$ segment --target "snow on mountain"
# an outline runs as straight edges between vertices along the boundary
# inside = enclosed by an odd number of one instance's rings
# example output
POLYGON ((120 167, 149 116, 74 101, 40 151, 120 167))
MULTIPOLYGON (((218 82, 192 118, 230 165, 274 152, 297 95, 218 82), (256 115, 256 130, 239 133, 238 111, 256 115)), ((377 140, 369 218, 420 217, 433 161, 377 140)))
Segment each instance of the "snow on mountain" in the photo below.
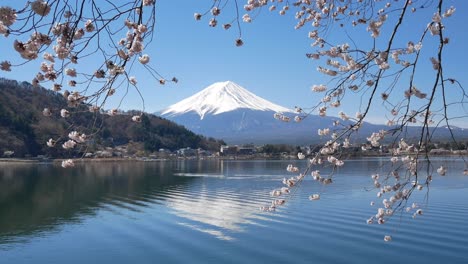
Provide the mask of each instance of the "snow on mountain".
POLYGON ((263 111, 286 112, 293 112, 292 110, 275 104, 255 95, 239 85, 230 81, 218 82, 211 85, 196 94, 168 107, 167 109, 161 111, 161 115, 167 117, 173 117, 193 112, 199 115, 201 120, 208 114, 215 115, 239 109, 246 109, 263 111))
MULTIPOLYGON (((272 103, 253 94, 235 83, 228 81, 213 84, 198 93, 175 104, 157 114, 187 128, 197 134, 224 140, 229 144, 243 144, 247 143, 262 144, 278 144, 282 143, 296 145, 321 143, 322 139, 317 134, 317 129, 329 128, 334 130, 333 123, 338 117, 310 115, 300 122, 282 122, 273 118, 274 112, 282 112, 289 116, 293 119, 295 114, 292 110, 272 103)), ((366 137, 377 131, 390 128, 384 125, 378 125, 365 122, 361 128, 359 133, 355 135, 354 141, 366 142, 366 137)), ((410 139, 414 137, 415 141, 420 133, 419 127, 411 127, 406 130, 405 138, 410 139)), ((433 133, 433 138, 451 138, 448 129, 439 129, 433 133)), ((456 134, 458 138, 467 138, 466 132, 460 129, 449 130, 456 134)), ((352 121, 341 121, 342 125, 347 126, 352 121)))

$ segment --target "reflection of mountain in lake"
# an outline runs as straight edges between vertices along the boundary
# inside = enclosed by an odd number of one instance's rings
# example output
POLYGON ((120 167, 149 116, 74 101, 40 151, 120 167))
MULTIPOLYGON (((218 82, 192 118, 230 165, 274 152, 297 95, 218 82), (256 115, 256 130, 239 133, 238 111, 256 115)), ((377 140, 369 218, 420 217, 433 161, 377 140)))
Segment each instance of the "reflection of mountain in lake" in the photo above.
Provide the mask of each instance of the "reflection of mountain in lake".
POLYGON ((180 167, 177 163, 125 163, 91 163, 68 170, 51 165, 11 164, 0 164, 0 244, 4 241, 8 241, 8 237, 27 236, 43 231, 49 231, 66 222, 80 221, 82 215, 93 215, 99 209, 110 205, 134 210, 155 203, 164 198, 157 196, 161 192, 192 181, 190 178, 172 177, 171 171, 180 167))
MULTIPOLYGON (((391 164, 388 157, 350 160, 338 171, 332 184, 325 187, 312 180, 309 174, 285 205, 273 213, 259 212, 258 207, 272 201, 268 191, 281 186, 281 178, 293 175, 284 171, 289 163, 303 168, 309 161, 218 160, 123 163, 105 163, 81 165, 71 171, 48 165, 0 165, 0 263, 28 264, 33 263, 110 263, 114 264, 143 263, 309 263, 313 260, 319 263, 356 263, 367 263, 369 259, 379 259, 383 263, 407 262, 420 263, 467 263, 468 228, 463 229, 467 219, 468 178, 462 174, 466 164, 462 159, 433 158, 431 164, 435 169, 443 163, 448 170, 445 177, 435 175, 429 192, 424 189, 413 193, 410 203, 416 202, 425 213, 414 219, 405 211, 384 225, 369 225, 364 221, 376 212, 377 207, 368 205, 370 201, 375 201, 377 189, 365 190, 373 185, 371 173, 388 171, 384 163, 391 164), (382 238, 389 231, 394 238, 393 244, 385 244, 382 238), (309 201, 310 193, 321 193, 321 201, 309 201)), ((316 167, 326 176, 332 168, 316 167)))
MULTIPOLYGON (((258 208, 270 200, 267 190, 252 185, 245 175, 238 176, 238 172, 245 169, 246 164, 233 162, 217 161, 176 161, 174 162, 140 162, 94 163, 81 164, 75 168, 66 170, 50 164, 0 164, 0 244, 24 240, 43 232, 47 234, 69 224, 79 223, 104 211, 109 211, 116 214, 129 211, 143 214, 160 205, 177 217, 180 225, 215 236, 217 238, 227 240, 231 239, 228 233, 244 231, 242 225, 253 224, 258 220, 264 219, 259 213, 258 208)), ((251 163, 254 167, 246 166, 250 171, 265 170, 264 163, 251 163)))
POLYGON ((220 239, 227 240, 233 239, 226 232, 243 232, 242 225, 255 223, 254 219, 266 219, 259 214, 259 207, 265 204, 264 200, 257 199, 267 192, 263 190, 251 193, 250 197, 245 197, 245 193, 228 190, 221 188, 211 189, 201 186, 197 193, 182 195, 178 195, 168 200, 168 207, 174 210, 174 214, 194 222, 193 224, 180 223, 195 230, 211 234, 220 239))

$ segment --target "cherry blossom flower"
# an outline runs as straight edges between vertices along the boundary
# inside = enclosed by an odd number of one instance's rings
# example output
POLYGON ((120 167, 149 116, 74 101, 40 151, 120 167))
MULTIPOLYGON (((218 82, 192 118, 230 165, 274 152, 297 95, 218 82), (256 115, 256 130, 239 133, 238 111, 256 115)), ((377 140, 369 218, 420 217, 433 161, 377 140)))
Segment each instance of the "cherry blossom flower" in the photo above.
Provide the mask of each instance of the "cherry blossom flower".
POLYGON ((45 52, 43 55, 43 57, 44 59, 49 61, 53 63, 54 61, 55 63, 55 60, 52 54, 45 52))
POLYGON ((43 116, 44 116, 48 117, 52 115, 52 114, 49 108, 44 108, 42 112, 43 116))
POLYGON ((91 32, 95 30, 95 27, 92 21, 91 20, 87 20, 87 22, 86 22, 84 27, 86 31, 87 32, 91 32))
POLYGON ((75 165, 73 160, 69 159, 62 161, 61 166, 64 168, 74 167, 75 165))
POLYGON ((85 33, 84 29, 80 28, 81 29, 76 30, 73 37, 74 40, 78 40, 82 38, 83 37, 85 33))
POLYGON ((132 121, 135 122, 139 123, 140 121, 141 123, 141 116, 137 115, 136 115, 132 117, 132 121))
POLYGON ((377 38, 380 34, 380 29, 382 25, 383 25, 387 18, 387 15, 381 15, 377 21, 373 20, 370 21, 368 25, 367 31, 373 32, 371 34, 371 35, 373 38, 377 38))
POLYGON ((114 95, 115 93, 115 89, 114 88, 110 88, 107 92, 107 95, 110 96, 114 95))
POLYGON ((338 99, 337 101, 335 101, 331 103, 330 102, 330 106, 334 107, 338 107, 342 104, 341 103, 338 99))
POLYGON ((330 130, 329 128, 326 128, 322 129, 318 129, 318 135, 321 136, 329 135, 330 131, 330 130))
POLYGON ((107 112, 107 114, 111 116, 114 116, 118 114, 118 110, 116 109, 112 109, 107 112))
POLYGON ((155 0, 143 0, 143 5, 146 6, 150 6, 155 4, 155 0))
POLYGON ((31 9, 38 15, 43 16, 47 16, 49 13, 51 9, 51 8, 47 2, 41 0, 37 0, 31 3, 31 9))
POLYGON ((435 70, 439 70, 440 66, 440 63, 436 58, 432 57, 430 59, 433 66, 434 71, 435 70))
POLYGON ((4 71, 11 71, 11 63, 8 61, 2 61, 0 64, 0 69, 4 71))
POLYGON ((138 25, 137 29, 139 33, 143 33, 147 32, 147 26, 143 24, 139 24, 141 25, 138 25))
POLYGON ((437 173, 442 176, 445 176, 447 170, 446 169, 444 166, 440 166, 437 170, 437 173))
POLYGON ((332 97, 327 95, 328 96, 326 96, 323 98, 322 98, 321 102, 326 103, 331 101, 332 97))
POLYGON ((142 56, 138 58, 140 59, 138 59, 140 63, 145 64, 147 64, 150 60, 150 59, 149 55, 145 54, 142 56))
POLYGON ((349 148, 351 146, 351 142, 350 144, 349 138, 345 138, 345 140, 343 142, 343 147, 345 148, 349 148))
POLYGON ((452 16, 453 14, 456 10, 456 8, 455 8, 452 6, 446 10, 443 15, 443 17, 447 18, 448 17, 452 16))
POLYGON ((7 27, 12 25, 16 21, 17 15, 15 10, 9 7, 5 6, 1 7, 0 8, 0 23, 1 21, 3 25, 7 26, 7 27))
POLYGON ((220 14, 221 10, 217 7, 213 7, 211 11, 211 12, 213 15, 214 16, 218 16, 220 14))
POLYGON ((281 190, 281 194, 289 194, 290 193, 290 189, 286 187, 282 187, 281 190))
POLYGON ((73 68, 67 68, 65 71, 65 72, 68 76, 75 77, 77 76, 76 70, 73 68))
POLYGON ((61 117, 65 118, 70 116, 70 115, 69 111, 65 109, 61 109, 60 113, 61 117))
POLYGON ((124 60, 128 60, 130 57, 124 50, 120 49, 120 51, 119 49, 117 53, 118 55, 118 56, 124 60))
POLYGON ((68 134, 68 137, 78 143, 84 143, 86 140, 87 136, 85 134, 81 134, 76 131, 73 131, 68 134))
POLYGON ((319 116, 323 117, 326 116, 327 107, 325 106, 321 107, 319 109, 319 116))
POLYGON ((319 200, 320 199, 320 195, 318 194, 314 194, 310 196, 309 195, 309 200, 319 200))
POLYGON ((339 73, 338 72, 330 69, 324 68, 320 66, 318 66, 317 68, 317 72, 318 71, 327 75, 331 76, 335 76, 339 73))
POLYGON ((279 205, 284 205, 286 201, 285 199, 278 199, 274 201, 275 205, 281 206, 279 205))
POLYGON ((299 116, 295 116, 294 119, 295 123, 296 121, 297 123, 302 121, 303 119, 303 117, 299 116))
POLYGON ((10 31, 7 26, 6 27, 2 21, 0 21, 0 34, 5 35, 3 36, 8 37, 10 33, 10 31))
POLYGON ((313 85, 311 89, 312 91, 317 92, 323 92, 327 90, 327 87, 325 85, 321 84, 319 85, 313 85))
POLYGON ((298 172, 299 170, 299 168, 294 166, 291 164, 288 165, 286 170, 289 172, 298 172))
POLYGON ((277 197, 281 195, 282 194, 281 190, 274 190, 270 192, 270 195, 274 197, 277 197))
POLYGON ((338 114, 339 117, 343 120, 349 120, 349 117, 342 111, 341 110, 338 114))
POLYGON ((63 148, 66 149, 71 149, 75 147, 77 143, 73 140, 69 140, 65 142, 62 145, 63 148))
POLYGON ((95 106, 89 106, 89 112, 95 113, 99 112, 100 108, 101 107, 95 106))
POLYGON ((105 76, 105 71, 101 69, 102 70, 99 70, 95 71, 94 76, 97 78, 104 78, 105 76))
POLYGON ((209 21, 209 26, 212 27, 216 27, 217 23, 217 20, 215 18, 211 18, 209 21))
POLYGON ((143 51, 144 47, 143 43, 141 41, 137 41, 137 40, 133 42, 131 47, 130 50, 131 53, 138 53, 143 51))
POLYGON ((248 15, 250 14, 244 14, 242 18, 244 22, 248 23, 252 22, 252 20, 250 16, 248 15))
POLYGON ((51 138, 46 142, 46 145, 49 147, 54 147, 56 143, 56 141, 51 138))
POLYGON ((38 78, 33 78, 32 82, 31 82, 33 86, 33 87, 37 87, 39 85, 39 81, 38 78))

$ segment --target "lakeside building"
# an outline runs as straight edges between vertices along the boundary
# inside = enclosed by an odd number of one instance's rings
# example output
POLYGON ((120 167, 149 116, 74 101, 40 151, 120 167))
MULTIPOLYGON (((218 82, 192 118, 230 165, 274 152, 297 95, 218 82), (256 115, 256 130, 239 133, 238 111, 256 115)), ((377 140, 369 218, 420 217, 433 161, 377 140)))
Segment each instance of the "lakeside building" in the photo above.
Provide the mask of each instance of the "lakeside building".
POLYGON ((255 146, 251 145, 247 145, 241 146, 236 145, 234 146, 224 145, 220 147, 220 155, 224 156, 227 155, 251 155, 256 153, 256 149, 255 146))

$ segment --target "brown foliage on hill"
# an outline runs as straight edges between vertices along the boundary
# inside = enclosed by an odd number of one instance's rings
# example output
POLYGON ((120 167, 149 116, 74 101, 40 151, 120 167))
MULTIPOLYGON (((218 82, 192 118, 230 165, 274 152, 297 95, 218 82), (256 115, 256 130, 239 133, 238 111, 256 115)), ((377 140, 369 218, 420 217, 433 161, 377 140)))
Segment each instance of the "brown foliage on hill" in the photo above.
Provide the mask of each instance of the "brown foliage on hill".
POLYGON ((78 107, 80 114, 72 115, 68 118, 60 118, 60 110, 67 107, 67 103, 61 94, 42 88, 36 88, 26 82, 19 82, 12 80, 0 79, 0 156, 6 151, 14 151, 13 157, 22 157, 44 155, 51 157, 78 157, 84 153, 126 144, 132 141, 143 143, 145 151, 152 152, 164 148, 173 150, 184 147, 201 148, 216 151, 223 142, 197 135, 181 126, 162 118, 149 114, 144 114, 140 123, 132 122, 129 116, 134 115, 133 111, 122 113, 116 116, 109 116, 103 113, 90 113, 86 104, 78 107), (88 143, 79 149, 71 151, 59 148, 48 148, 46 142, 51 137, 56 139, 65 134, 71 126, 91 136, 88 143), (53 114, 49 117, 41 114, 46 106, 53 114))

